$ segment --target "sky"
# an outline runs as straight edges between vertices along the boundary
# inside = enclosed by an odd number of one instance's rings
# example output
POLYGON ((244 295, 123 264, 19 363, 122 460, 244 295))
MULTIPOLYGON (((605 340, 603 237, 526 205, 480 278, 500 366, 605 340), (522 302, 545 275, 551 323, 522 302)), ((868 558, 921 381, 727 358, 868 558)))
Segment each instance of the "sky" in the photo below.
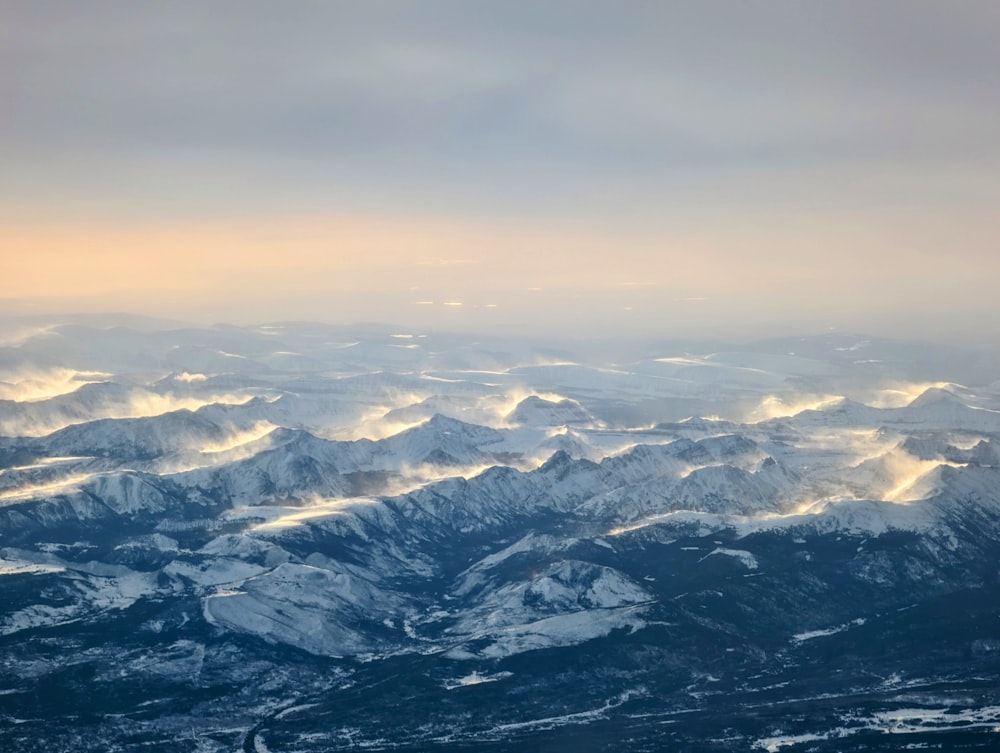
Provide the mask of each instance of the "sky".
POLYGON ((767 335, 835 329, 942 339, 1000 339, 1000 219, 1000 2, 623 1, 223 2, 0 2, 0 313, 125 311, 197 322, 257 323, 276 320, 383 321, 429 327, 558 334, 767 335))

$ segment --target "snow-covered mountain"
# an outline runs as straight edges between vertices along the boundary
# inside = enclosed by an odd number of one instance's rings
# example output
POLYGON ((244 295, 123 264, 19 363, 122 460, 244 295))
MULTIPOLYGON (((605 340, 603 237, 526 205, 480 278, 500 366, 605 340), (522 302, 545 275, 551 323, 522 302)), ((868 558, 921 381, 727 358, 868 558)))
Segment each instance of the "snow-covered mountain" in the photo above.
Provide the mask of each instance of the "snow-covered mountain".
POLYGON ((927 349, 867 339, 822 338, 671 352, 669 344, 594 349, 602 359, 542 346, 363 328, 353 332, 316 324, 151 332, 63 327, 3 350, 0 370, 7 399, 0 406, 0 742, 4 750, 170 749, 175 750, 614 750, 893 749, 892 745, 990 749, 1000 676, 996 561, 1000 551, 1000 405, 984 353, 970 370, 941 371, 927 349), (905 713, 906 725, 883 732, 874 721, 905 713))
POLYGON ((543 399, 535 394, 522 399, 513 410, 508 414, 507 418, 510 423, 549 426, 563 426, 581 423, 588 423, 593 421, 593 417, 576 401, 565 398, 556 401, 543 399))

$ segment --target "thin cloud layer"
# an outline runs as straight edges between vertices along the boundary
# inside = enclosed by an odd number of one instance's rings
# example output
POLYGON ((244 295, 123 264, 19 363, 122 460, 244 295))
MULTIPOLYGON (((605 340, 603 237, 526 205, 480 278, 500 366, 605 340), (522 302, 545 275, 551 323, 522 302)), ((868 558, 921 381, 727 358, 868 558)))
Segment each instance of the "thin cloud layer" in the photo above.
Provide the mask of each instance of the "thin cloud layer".
POLYGON ((679 314, 662 302, 708 299, 695 316, 720 326, 730 320, 834 322, 926 330, 928 318, 948 333, 962 317, 995 314, 984 282, 996 274, 995 167, 1000 156, 1000 14, 995 3, 697 3, 297 3, 293 9, 266 3, 53 3, 8 4, 0 10, 0 158, 0 236, 19 285, 0 288, 0 297, 55 308, 127 307, 161 315, 250 320, 286 310, 291 318, 403 318, 417 299, 491 306, 510 329, 544 316, 564 330, 615 284, 635 280, 662 293, 620 289, 588 324, 616 315, 623 326, 654 326, 679 314), (519 300, 512 291, 559 290, 559 301, 519 300), (352 230, 315 237, 331 217, 352 230), (325 315, 320 301, 334 294, 344 300, 325 315), (53 229, 68 229, 69 242, 52 241, 53 229))

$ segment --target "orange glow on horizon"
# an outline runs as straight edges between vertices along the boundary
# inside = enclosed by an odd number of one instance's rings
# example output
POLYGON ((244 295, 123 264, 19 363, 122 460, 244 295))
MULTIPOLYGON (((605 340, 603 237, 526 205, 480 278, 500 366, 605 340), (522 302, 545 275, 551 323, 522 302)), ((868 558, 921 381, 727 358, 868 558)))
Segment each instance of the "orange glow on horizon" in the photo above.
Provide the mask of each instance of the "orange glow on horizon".
MULTIPOLYGON (((0 240, 6 274, 0 277, 0 303, 77 310, 120 310, 185 318, 204 315, 223 321, 324 317, 329 312, 356 320, 392 317, 406 321, 414 309, 438 309, 422 302, 465 303, 465 310, 501 304, 504 312, 536 318, 552 310, 617 311, 635 309, 655 318, 667 311, 681 317, 725 322, 750 310, 759 318, 787 316, 789 311, 832 311, 855 305, 863 315, 927 304, 926 279, 939 285, 935 300, 954 305, 941 290, 963 290, 963 302, 988 283, 988 276, 974 274, 972 265, 941 264, 940 247, 946 245, 937 220, 903 212, 853 218, 849 224, 834 213, 782 218, 742 215, 691 217, 676 226, 603 221, 557 221, 357 215, 290 215, 210 220, 84 221, 48 224, 0 222, 0 240)), ((972 211, 967 215, 970 236, 988 219, 972 211)), ((978 243, 962 249, 970 261, 983 252, 978 243)), ((993 237, 982 227, 981 240, 993 237)))

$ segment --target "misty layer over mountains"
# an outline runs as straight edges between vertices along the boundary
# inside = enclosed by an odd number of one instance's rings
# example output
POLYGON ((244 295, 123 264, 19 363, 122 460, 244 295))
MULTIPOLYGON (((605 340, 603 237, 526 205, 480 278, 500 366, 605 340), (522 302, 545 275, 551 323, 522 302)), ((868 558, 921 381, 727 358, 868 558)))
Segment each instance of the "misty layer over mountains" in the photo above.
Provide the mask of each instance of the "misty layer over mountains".
POLYGON ((333 751, 338 750, 862 750, 936 746, 990 749, 1000 722, 1000 357, 991 353, 836 334, 739 344, 658 342, 542 343, 363 326, 277 324, 251 328, 166 329, 67 325, 21 330, 0 349, 0 745, 5 750, 333 751))

